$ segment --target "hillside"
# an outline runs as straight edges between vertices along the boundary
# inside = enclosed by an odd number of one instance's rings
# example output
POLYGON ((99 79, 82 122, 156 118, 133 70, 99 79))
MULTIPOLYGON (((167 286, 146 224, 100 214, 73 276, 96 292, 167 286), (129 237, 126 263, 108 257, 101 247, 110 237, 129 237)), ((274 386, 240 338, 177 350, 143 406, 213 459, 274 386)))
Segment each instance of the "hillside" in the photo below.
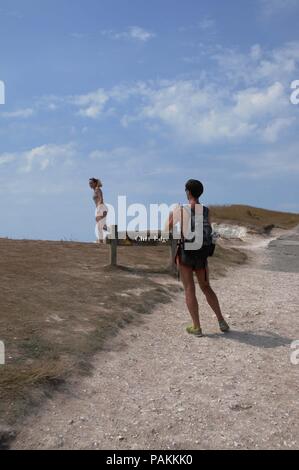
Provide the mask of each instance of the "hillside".
POLYGON ((260 231, 262 231, 266 228, 272 225, 277 228, 286 229, 293 229, 299 222, 299 214, 295 213, 275 211, 246 205, 211 205, 210 208, 212 220, 216 223, 231 223, 245 226, 249 229, 260 231))

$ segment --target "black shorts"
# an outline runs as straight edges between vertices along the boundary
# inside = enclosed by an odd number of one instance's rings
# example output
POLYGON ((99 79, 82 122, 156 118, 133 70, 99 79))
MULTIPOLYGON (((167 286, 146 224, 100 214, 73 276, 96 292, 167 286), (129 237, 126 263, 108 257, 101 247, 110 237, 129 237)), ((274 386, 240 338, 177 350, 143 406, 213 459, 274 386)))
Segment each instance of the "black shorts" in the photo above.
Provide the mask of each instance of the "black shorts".
POLYGON ((190 266, 193 270, 202 269, 206 268, 208 264, 207 256, 206 256, 201 253, 198 252, 201 250, 184 250, 182 246, 180 245, 179 244, 176 255, 176 260, 181 264, 188 266, 190 266))

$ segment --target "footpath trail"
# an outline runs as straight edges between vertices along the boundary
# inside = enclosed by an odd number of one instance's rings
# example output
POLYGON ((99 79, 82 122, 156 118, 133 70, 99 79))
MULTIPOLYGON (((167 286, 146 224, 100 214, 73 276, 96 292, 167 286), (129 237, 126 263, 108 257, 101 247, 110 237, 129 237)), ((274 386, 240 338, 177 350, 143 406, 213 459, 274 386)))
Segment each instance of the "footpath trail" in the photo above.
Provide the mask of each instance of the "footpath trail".
POLYGON ((265 242, 248 239, 242 248, 248 249, 249 263, 229 270, 226 277, 210 282, 217 293, 224 313, 231 325, 232 331, 226 335, 219 333, 214 315, 200 291, 198 293, 204 338, 190 337, 184 330, 189 321, 182 293, 176 294, 171 304, 158 306, 151 315, 146 316, 142 325, 131 325, 121 331, 95 359, 93 377, 73 379, 68 391, 58 392, 35 414, 27 418, 12 447, 18 449, 211 449, 299 448, 298 384, 299 366, 291 362, 291 342, 299 339, 298 317, 299 301, 298 248, 294 251, 299 234, 295 229, 290 235, 291 244, 277 239, 268 248, 265 242), (292 246, 289 262, 280 267, 282 246, 292 246))

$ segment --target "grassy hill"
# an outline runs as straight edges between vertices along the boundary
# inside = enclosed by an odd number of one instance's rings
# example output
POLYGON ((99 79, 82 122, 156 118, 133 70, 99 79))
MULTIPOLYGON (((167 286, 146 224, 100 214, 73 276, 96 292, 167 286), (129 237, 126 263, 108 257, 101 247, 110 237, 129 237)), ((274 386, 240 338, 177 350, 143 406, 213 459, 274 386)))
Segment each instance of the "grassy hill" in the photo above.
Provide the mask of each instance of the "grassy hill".
POLYGON ((284 212, 276 211, 244 205, 239 205, 211 205, 210 208, 212 221, 216 223, 231 223, 248 227, 254 229, 262 229, 270 225, 274 225, 274 227, 285 229, 293 229, 299 222, 299 214, 295 213, 284 212))

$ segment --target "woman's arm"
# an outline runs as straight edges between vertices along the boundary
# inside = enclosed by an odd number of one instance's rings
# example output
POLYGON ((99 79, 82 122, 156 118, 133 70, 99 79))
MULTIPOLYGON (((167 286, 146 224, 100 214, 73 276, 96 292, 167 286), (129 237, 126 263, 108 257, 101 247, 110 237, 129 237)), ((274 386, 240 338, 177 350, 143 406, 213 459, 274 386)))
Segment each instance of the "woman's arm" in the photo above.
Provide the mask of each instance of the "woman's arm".
POLYGON ((171 232, 173 231, 173 227, 179 222, 181 222, 181 209, 180 205, 178 205, 171 211, 167 220, 164 227, 164 231, 167 232, 171 232))
POLYGON ((173 229, 173 212, 170 212, 170 213, 167 220, 166 221, 164 228, 164 232, 171 232, 173 229))

